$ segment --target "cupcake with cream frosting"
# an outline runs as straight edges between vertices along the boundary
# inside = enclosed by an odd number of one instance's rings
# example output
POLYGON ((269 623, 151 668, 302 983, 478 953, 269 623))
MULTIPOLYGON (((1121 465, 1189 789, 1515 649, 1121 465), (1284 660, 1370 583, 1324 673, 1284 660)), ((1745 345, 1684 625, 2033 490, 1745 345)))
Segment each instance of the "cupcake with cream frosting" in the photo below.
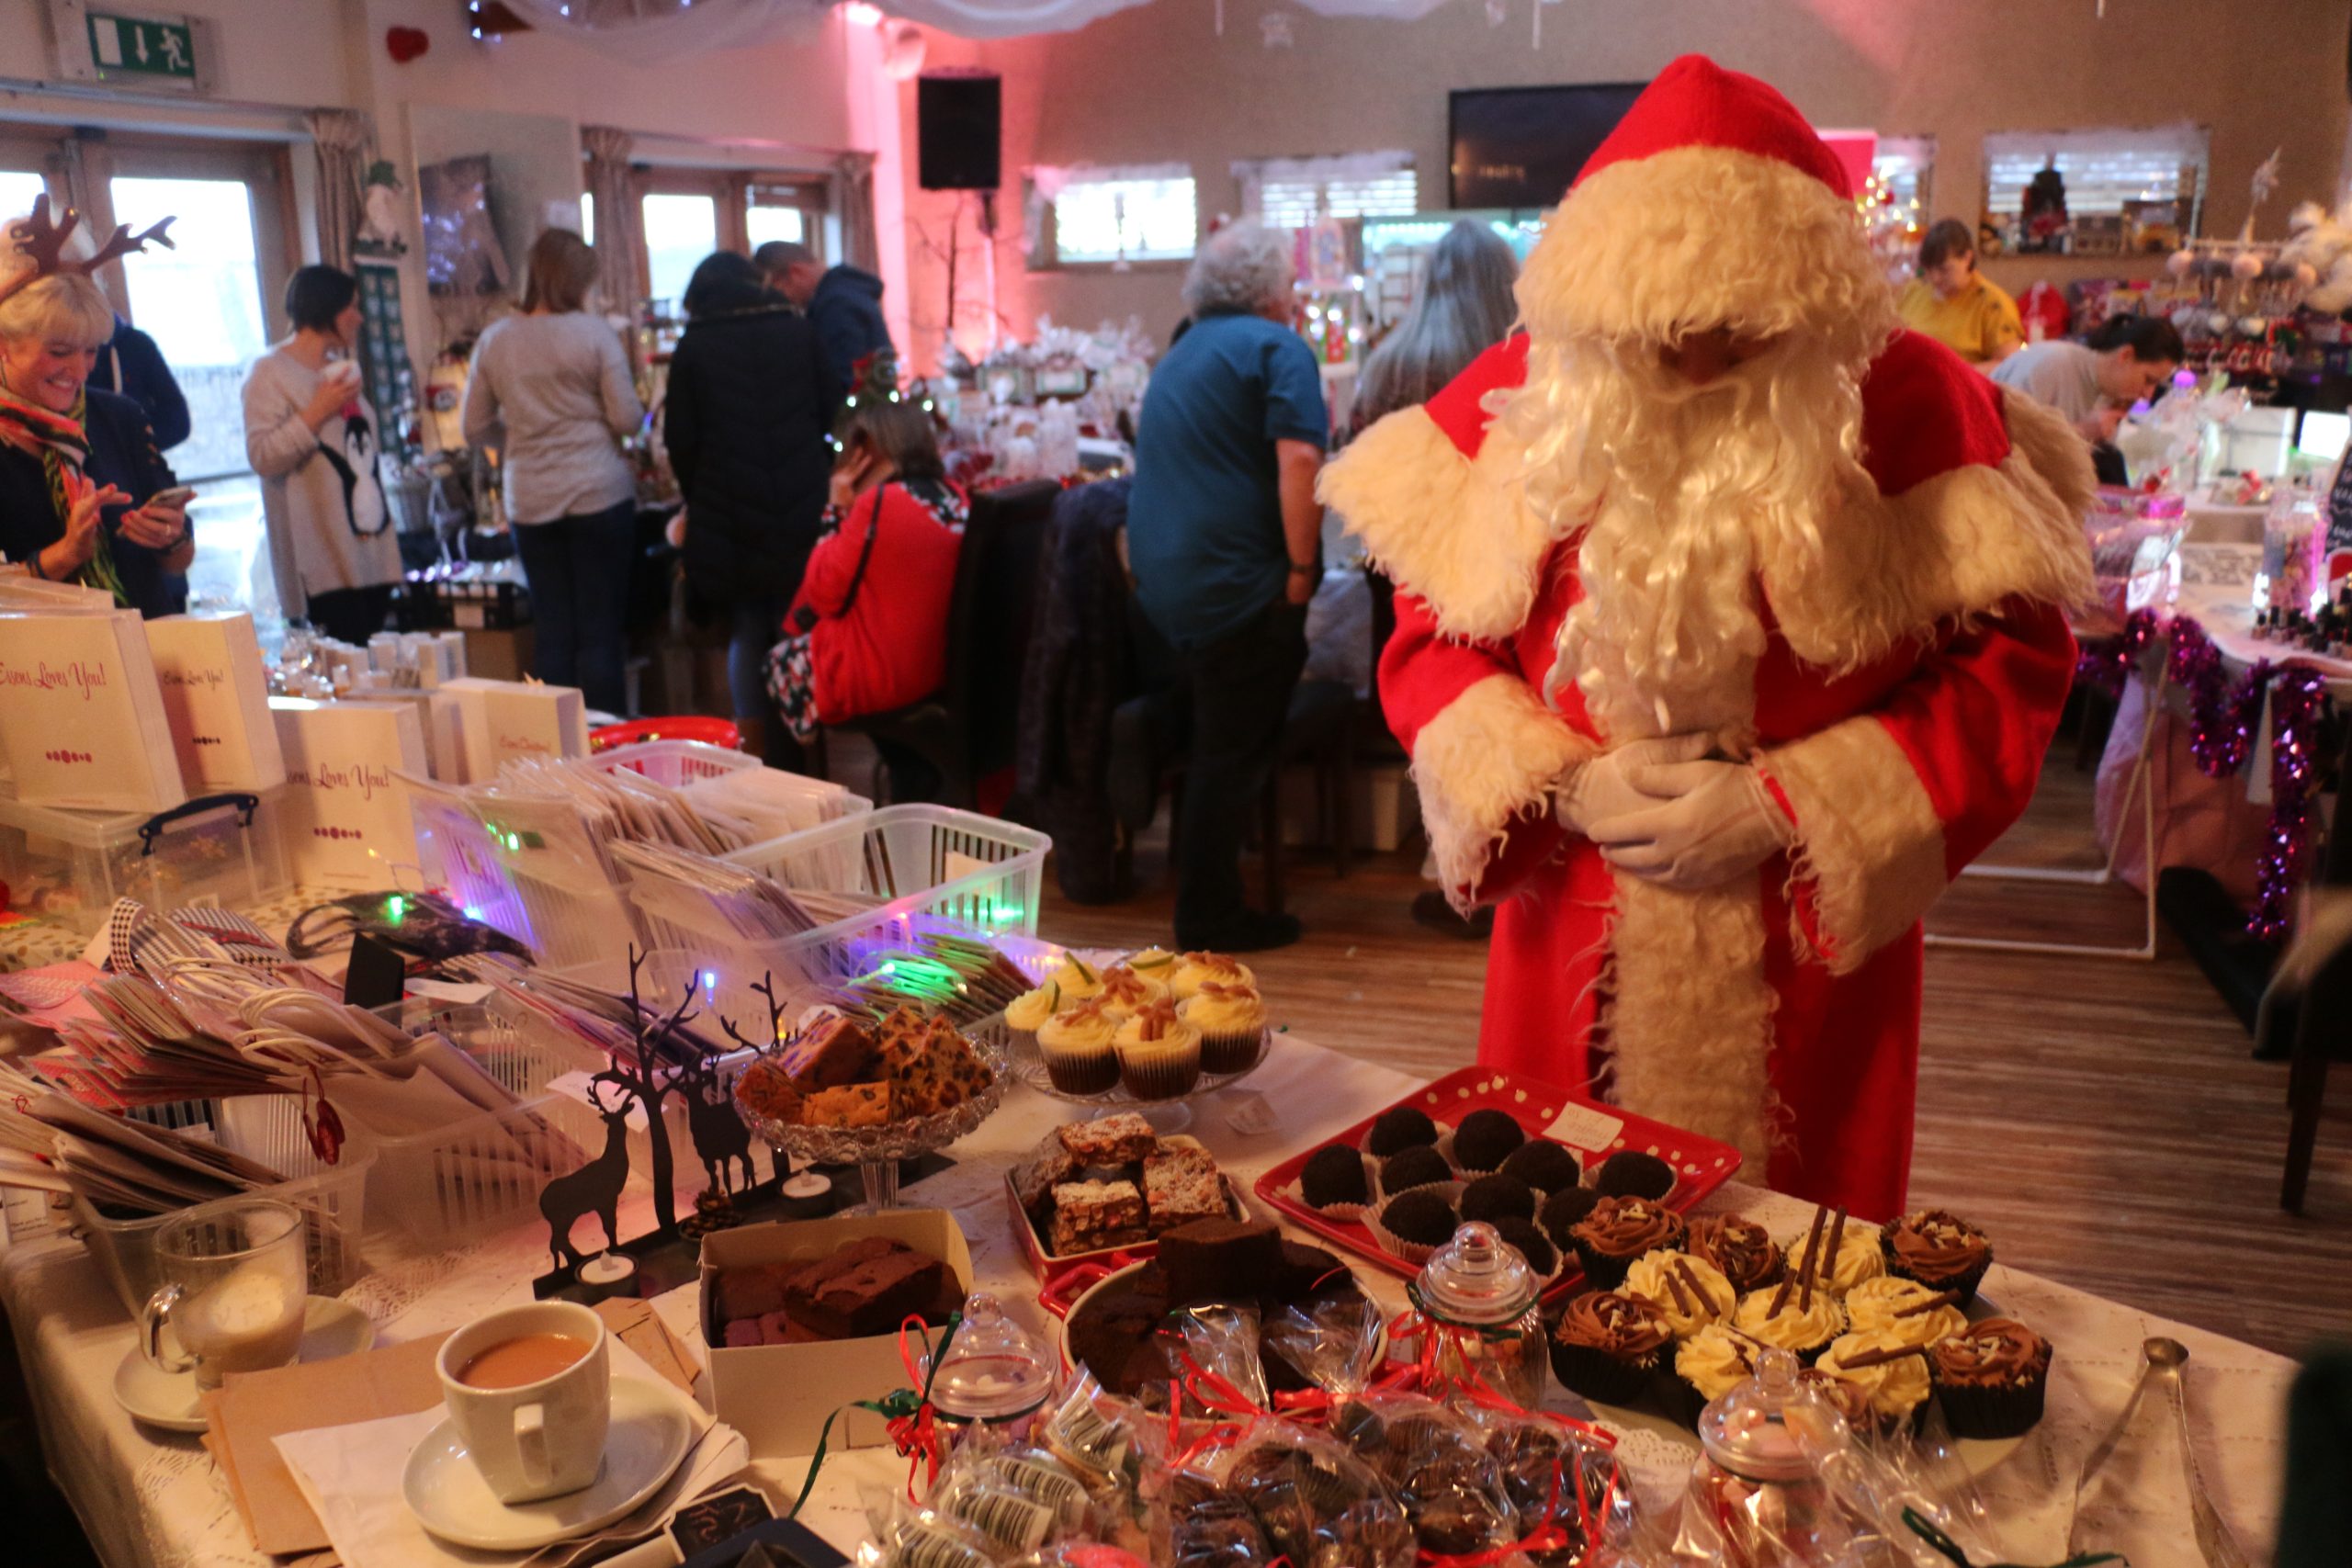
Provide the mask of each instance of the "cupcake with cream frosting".
POLYGON ((1102 1002, 1106 1010, 1122 1021, 1167 995, 1165 983, 1122 964, 1100 971, 1101 988, 1095 998, 1102 1002))
POLYGON ((1101 971, 1072 953, 1066 955, 1061 964, 1046 978, 1057 986, 1066 1002, 1082 1001, 1097 996, 1102 989, 1101 971))
POLYGON ((1035 1048, 1037 1032, 1063 1005, 1064 999, 1058 985, 1051 980, 1016 998, 1005 1010, 1005 1022, 1016 1046, 1035 1048))
POLYGON ((1179 1001, 1189 999, 1205 984, 1214 983, 1227 986, 1238 985, 1254 987, 1256 983, 1254 974, 1249 967, 1231 956, 1204 951, 1187 952, 1177 961, 1170 978, 1170 994, 1179 1001))
POLYGON ((1737 1294, 1724 1276, 1712 1265, 1681 1251, 1659 1250, 1645 1253, 1630 1266, 1623 1290, 1647 1301, 1657 1308, 1677 1340, 1687 1339, 1704 1326, 1727 1319, 1736 1306, 1737 1294))
POLYGON ((1113 1041, 1120 1025, 1099 1002, 1083 1001, 1055 1013, 1039 1027, 1035 1040, 1051 1084, 1064 1094, 1093 1095, 1106 1092, 1119 1082, 1120 1069, 1113 1041))
POLYGON ((1893 1333, 1879 1330, 1848 1333, 1832 1341, 1815 1364, 1819 1372, 1861 1388, 1868 1395, 1870 1411, 1880 1430, 1890 1435, 1910 1428, 1922 1417, 1931 1384, 1926 1352, 1893 1333))
POLYGON ((1739 1300, 1732 1318, 1732 1327, 1760 1342, 1792 1351, 1808 1365, 1848 1327, 1844 1309, 1826 1290, 1815 1289, 1809 1295, 1785 1280, 1781 1286, 1748 1292, 1739 1300))
MULTIPOLYGON (((1817 1284, 1825 1286, 1842 1300, 1856 1285, 1884 1276, 1887 1271, 1880 1236, 1875 1227, 1849 1221, 1842 1229, 1835 1256, 1829 1257, 1826 1238, 1814 1273, 1817 1284)), ((1804 1243, 1803 1236, 1783 1243, 1783 1252, 1792 1268, 1802 1260, 1804 1243)))
POLYGON ((1966 1327, 1966 1316, 1941 1293, 1917 1282, 1888 1275, 1864 1280, 1847 1293, 1844 1302, 1854 1332, 1884 1331, 1907 1343, 1924 1348, 1966 1327))
POLYGON ((1164 984, 1171 978, 1179 961, 1179 955, 1154 946, 1132 953, 1124 962, 1125 966, 1164 984))
POLYGON ((1202 1037, 1202 1065, 1204 1071, 1220 1074, 1243 1072, 1258 1062, 1264 1039, 1266 1014, 1262 999, 1251 985, 1206 981, 1179 1005, 1179 1017, 1200 1031, 1202 1037))
POLYGON ((1164 998, 1134 1014, 1119 1026, 1114 1040, 1120 1080, 1137 1100, 1154 1100, 1182 1098, 1196 1086, 1201 1073, 1202 1038, 1199 1029, 1177 1017, 1175 1003, 1164 998))
POLYGON ((1686 1425, 1693 1425, 1705 1405, 1753 1376, 1757 1357, 1766 1347, 1720 1322, 1702 1326, 1678 1344, 1672 1364, 1673 1377, 1664 1382, 1667 1403, 1686 1425))

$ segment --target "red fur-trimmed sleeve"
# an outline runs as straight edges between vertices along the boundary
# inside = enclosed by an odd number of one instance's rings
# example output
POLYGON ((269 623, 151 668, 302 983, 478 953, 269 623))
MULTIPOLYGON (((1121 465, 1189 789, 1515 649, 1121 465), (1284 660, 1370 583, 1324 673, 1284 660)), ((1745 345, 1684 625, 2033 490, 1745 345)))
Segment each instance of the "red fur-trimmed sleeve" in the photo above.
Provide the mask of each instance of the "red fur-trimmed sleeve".
POLYGON ((2030 801, 2071 682, 2076 649, 2063 616, 2050 606, 2012 600, 1996 615, 1949 635, 1877 708, 1761 754, 1758 765, 1797 828, 1797 874, 1792 903, 1799 934, 1834 973, 1850 973, 1881 946, 1907 931, 1957 874, 2015 821, 2030 801))
POLYGON ((1397 625, 1380 660, 1380 692, 1387 722, 1412 758, 1412 770, 1442 882, 1461 906, 1504 897, 1519 880, 1557 851, 1563 834, 1553 816, 1551 786, 1566 770, 1592 754, 1593 746, 1542 704, 1505 645, 1445 639, 1424 600, 1400 593, 1396 602, 1397 625))

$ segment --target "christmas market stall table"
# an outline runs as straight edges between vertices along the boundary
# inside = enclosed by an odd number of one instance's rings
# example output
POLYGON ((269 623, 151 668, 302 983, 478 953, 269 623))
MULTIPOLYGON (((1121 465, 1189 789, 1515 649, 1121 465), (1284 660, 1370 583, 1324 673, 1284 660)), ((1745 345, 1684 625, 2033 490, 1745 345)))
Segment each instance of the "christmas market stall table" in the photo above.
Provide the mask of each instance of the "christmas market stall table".
MULTIPOLYGON (((2188 1346, 2187 1391, 2197 1430, 2197 1463, 2225 1519, 2259 1555, 2274 1535, 2285 1393, 2293 1369, 2285 1359, 1995 1264, 1983 1290, 2002 1312, 2030 1323, 2058 1348, 2045 1420, 1975 1485, 2021 1562, 2063 1557, 2080 1465, 2120 1412, 2133 1382, 2143 1340, 2162 1334, 2188 1346)), ((222 1480, 197 1438, 163 1435, 135 1425, 108 1392, 113 1373, 134 1337, 99 1269, 75 1241, 47 1238, 12 1247, 0 1260, 0 1286, 40 1420, 50 1467, 110 1568, 263 1568, 222 1480)), ((1417 1087, 1402 1074, 1349 1060, 1285 1033, 1250 1080, 1198 1104, 1192 1131, 1241 1187, 1290 1156, 1398 1100, 1417 1087)), ((1006 1216, 1002 1177, 1007 1166, 1071 1112, 1069 1107, 1015 1084, 998 1114, 952 1149, 954 1168, 904 1188, 901 1201, 953 1210, 971 1247, 974 1280, 1042 1336, 1051 1332, 1006 1216)), ((391 1345, 450 1328, 494 1306, 525 1301, 546 1258, 544 1228, 533 1225, 466 1249, 424 1257, 389 1257, 347 1293, 391 1345)), ((2127 1515, 2086 1518, 2086 1539, 2127 1552, 2136 1568, 2198 1564, 2177 1457, 2167 1457, 2141 1477, 2127 1515)), ((802 1518, 846 1551, 865 1534, 860 1488, 903 1484, 907 1463, 886 1448, 835 1452, 820 1470, 802 1518)), ((1677 1498, 1693 1450, 1647 1427, 1626 1430, 1621 1447, 1646 1506, 1667 1508, 1677 1498)), ((1802 1231, 1812 1213, 1795 1201, 1733 1182, 1710 1196, 1702 1210, 1745 1213, 1781 1236, 1802 1231)), ((773 1497, 788 1504, 808 1471, 805 1459, 769 1459, 754 1468, 773 1497)), ((657 1301, 662 1320, 701 1352, 692 1286, 657 1301)), ((1359 1275, 1386 1309, 1403 1309, 1403 1280, 1368 1266, 1359 1275)), ((1548 1402, 1562 1410, 1580 1407, 1555 1387, 1548 1402)))

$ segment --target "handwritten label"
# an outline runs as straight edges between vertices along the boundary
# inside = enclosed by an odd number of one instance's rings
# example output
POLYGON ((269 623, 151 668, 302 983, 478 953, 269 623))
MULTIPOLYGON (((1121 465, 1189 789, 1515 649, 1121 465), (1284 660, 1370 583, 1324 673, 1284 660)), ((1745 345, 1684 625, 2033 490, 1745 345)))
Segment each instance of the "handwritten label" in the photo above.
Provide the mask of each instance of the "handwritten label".
POLYGON ((158 667, 158 684, 167 687, 217 689, 225 685, 228 679, 225 671, 210 667, 195 669, 158 667))
POLYGON ((496 739, 496 746, 501 752, 507 755, 540 756, 553 758, 560 754, 557 747, 539 738, 515 735, 501 732, 496 739))
POLYGON ((1602 1150, 1611 1145, 1623 1129, 1623 1122, 1602 1108, 1577 1102, 1569 1102, 1546 1130, 1544 1135, 1583 1150, 1602 1150))
POLYGON ((107 671, 104 666, 76 660, 62 667, 53 667, 44 660, 28 667, 0 662, 0 686, 41 691, 78 690, 85 702, 93 700, 97 692, 108 686, 107 671))
POLYGON ((390 788, 393 772, 389 767, 358 763, 345 767, 323 765, 308 768, 295 766, 288 769, 288 782, 305 784, 321 791, 357 790, 363 802, 372 802, 378 790, 390 788))

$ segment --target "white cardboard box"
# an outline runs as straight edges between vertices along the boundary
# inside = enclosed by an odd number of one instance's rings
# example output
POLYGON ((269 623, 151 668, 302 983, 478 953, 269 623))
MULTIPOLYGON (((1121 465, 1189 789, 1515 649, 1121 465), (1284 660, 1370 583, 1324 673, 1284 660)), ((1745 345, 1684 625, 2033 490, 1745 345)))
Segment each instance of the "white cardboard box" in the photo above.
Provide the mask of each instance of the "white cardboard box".
POLYGON ((896 1335, 797 1345, 731 1348, 725 1346, 725 1325, 716 1321, 715 1275, 721 1269, 741 1265, 820 1259, 849 1242, 875 1235, 893 1239, 944 1261, 963 1294, 971 1290, 972 1264, 967 1244, 952 1213, 936 1209, 892 1209, 880 1213, 751 1225, 709 1234, 702 1243, 700 1313, 709 1360, 715 1414, 743 1435, 755 1460, 811 1454, 828 1416, 841 1409, 830 1443, 869 1448, 889 1440, 883 1418, 868 1411, 844 1408, 858 1400, 878 1400, 908 1382, 896 1335))
POLYGON ((395 867, 417 867, 419 855, 407 787, 397 775, 424 773, 424 742, 414 708, 393 704, 326 703, 278 696, 270 703, 288 772, 287 846, 294 882, 370 891, 396 886, 395 867))
POLYGON ((260 792, 286 783, 286 769, 268 701, 267 678, 251 616, 243 613, 164 616, 146 624, 147 636, 183 781, 191 793, 260 792))
POLYGON ((588 754, 584 698, 577 688, 466 677, 444 682, 434 690, 436 714, 445 700, 453 704, 463 736, 465 782, 492 782, 507 761, 579 758, 588 754))
POLYGON ((77 809, 157 813, 180 806, 187 798, 143 622, 136 611, 64 611, 0 615, 0 750, 7 758, 19 801, 77 809))

